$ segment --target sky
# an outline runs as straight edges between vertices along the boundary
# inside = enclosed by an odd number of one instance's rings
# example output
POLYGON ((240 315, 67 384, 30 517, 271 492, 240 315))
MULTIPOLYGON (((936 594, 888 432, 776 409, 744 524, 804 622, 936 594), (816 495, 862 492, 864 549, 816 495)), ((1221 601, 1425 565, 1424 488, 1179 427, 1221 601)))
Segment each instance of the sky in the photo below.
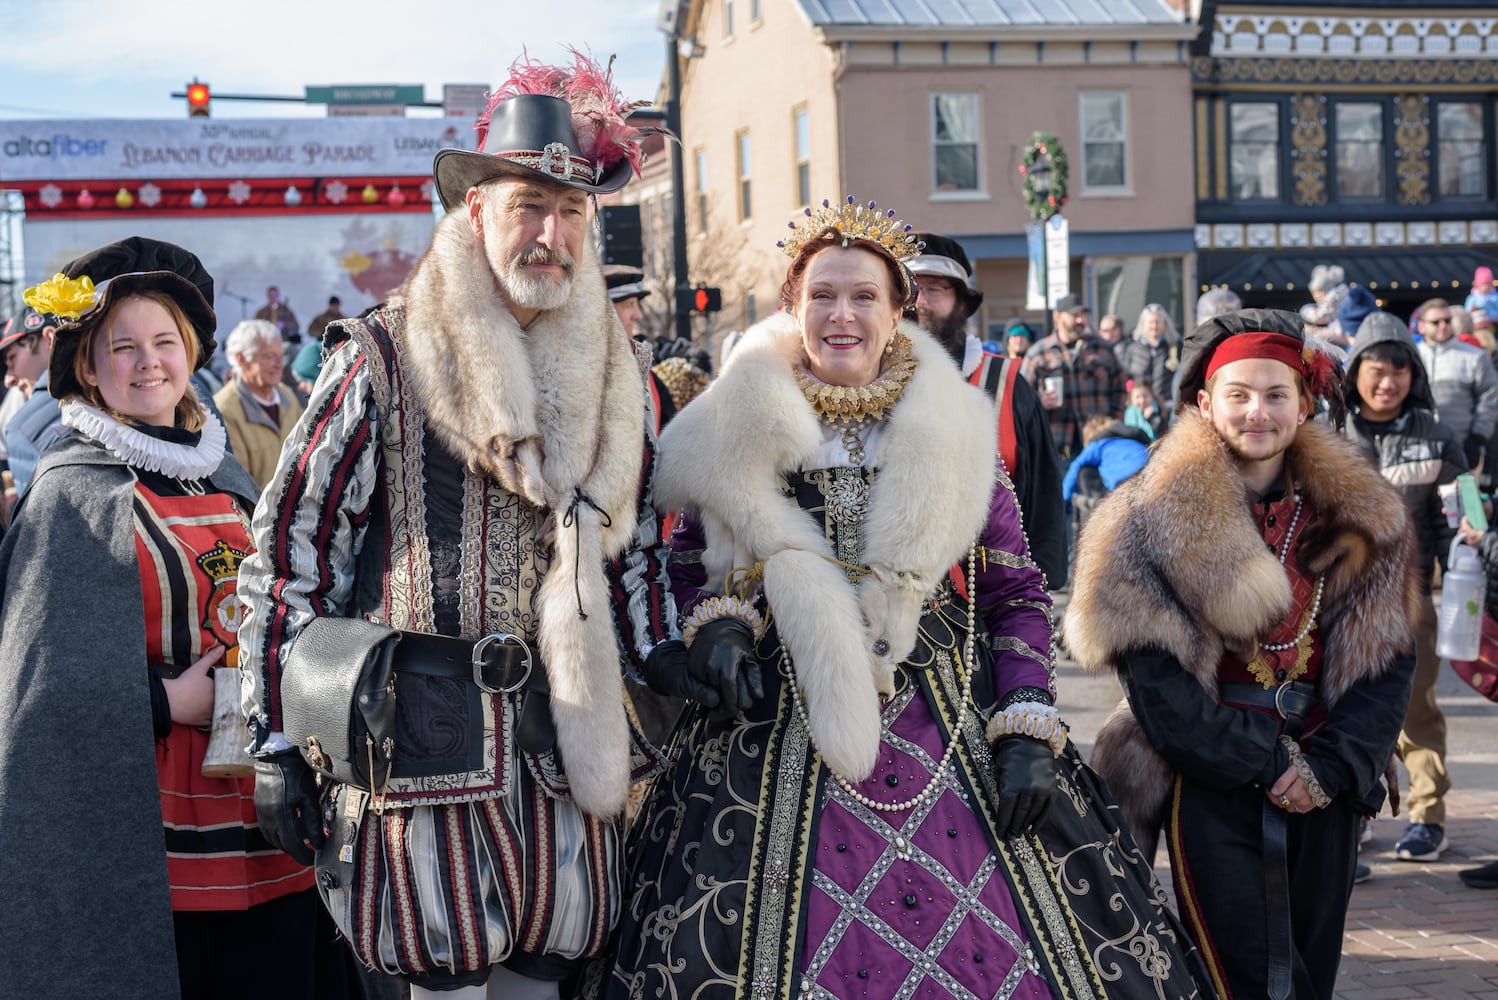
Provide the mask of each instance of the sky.
MULTIPOLYGON (((306 85, 355 84, 424 84, 427 101, 441 101, 443 83, 496 85, 508 76, 508 66, 525 51, 544 62, 569 62, 566 45, 589 51, 601 62, 615 55, 614 81, 629 100, 654 100, 664 67, 665 39, 656 24, 660 0, 360 0, 0 0, 0 119, 185 118, 186 101, 170 97, 194 78, 210 84, 213 93, 302 96, 306 85)), ((214 118, 322 116, 323 106, 213 100, 214 118)))

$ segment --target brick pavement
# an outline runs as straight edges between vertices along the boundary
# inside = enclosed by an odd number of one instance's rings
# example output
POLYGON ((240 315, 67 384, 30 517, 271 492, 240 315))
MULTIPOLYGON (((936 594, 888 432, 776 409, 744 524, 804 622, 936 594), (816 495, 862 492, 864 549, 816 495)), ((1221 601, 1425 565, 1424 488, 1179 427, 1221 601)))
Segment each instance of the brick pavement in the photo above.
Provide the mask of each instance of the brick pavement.
MULTIPOLYGON (((1428 864, 1395 861, 1392 847, 1406 825, 1405 817, 1390 818, 1387 811, 1373 825, 1375 839, 1363 847, 1362 860, 1373 868, 1373 880, 1353 888, 1335 1000, 1498 1000, 1498 891, 1469 890, 1457 879, 1457 871, 1498 856, 1498 738, 1498 707, 1482 702, 1447 671, 1436 688, 1448 720, 1449 763, 1455 788, 1446 795, 1447 833, 1452 845, 1440 862, 1428 864)), ((1092 738, 1121 693, 1113 679, 1087 677, 1064 653, 1056 666, 1061 709, 1085 758, 1090 756, 1092 738)), ((1156 857, 1156 872, 1169 894, 1171 877, 1163 848, 1156 857)), ((1066 594, 1053 594, 1059 610, 1065 606, 1066 594)))

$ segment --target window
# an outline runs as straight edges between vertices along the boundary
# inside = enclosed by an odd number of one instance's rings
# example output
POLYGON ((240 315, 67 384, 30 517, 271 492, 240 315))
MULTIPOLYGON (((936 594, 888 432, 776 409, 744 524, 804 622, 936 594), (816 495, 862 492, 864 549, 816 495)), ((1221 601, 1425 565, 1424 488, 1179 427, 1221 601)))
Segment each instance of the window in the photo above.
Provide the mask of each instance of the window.
POLYGON ((1124 257, 1095 257, 1091 263, 1095 288, 1094 303, 1098 315, 1114 314, 1123 316, 1130 325, 1148 303, 1160 303, 1179 326, 1188 309, 1184 288, 1184 263, 1181 257, 1128 256, 1124 257))
POLYGON ((978 95, 969 93, 933 93, 932 110, 934 172, 934 190, 938 192, 979 191, 979 131, 978 124, 979 106, 978 95))
POLYGON ((751 24, 758 23, 761 19, 761 4, 760 0, 750 0, 750 20, 751 24))
POLYGON ((734 32, 734 25, 733 21, 734 9, 734 0, 723 0, 723 34, 725 38, 732 37, 734 32))
POLYGON ((1080 95, 1083 169, 1082 173, 1083 191, 1128 188, 1126 96, 1123 92, 1085 92, 1080 95))
POLYGON ((756 294, 754 290, 750 289, 745 292, 743 297, 745 316, 745 322, 746 326, 755 324, 758 320, 756 294))
POLYGON ((1485 140, 1482 104, 1472 102, 1442 102, 1437 105, 1436 126, 1439 179, 1439 195, 1443 198, 1484 198, 1486 194, 1484 158, 1485 140))
POLYGON ((751 188, 750 179, 751 148, 749 133, 745 131, 737 134, 739 205, 740 220, 749 220, 752 216, 751 188))
POLYGON ((1334 105, 1334 122, 1336 141, 1336 185, 1339 198, 1382 198, 1384 194, 1383 151, 1383 108, 1381 104, 1370 102, 1339 102, 1334 105))
POLYGON ((708 229, 708 200, 707 155, 705 150, 699 148, 696 152, 696 195, 699 232, 705 234, 708 229))
POLYGON ((808 112, 803 108, 793 112, 798 204, 802 206, 811 204, 810 173, 810 136, 808 112))
POLYGON ((1230 140, 1230 194, 1234 200, 1254 199, 1279 200, 1279 179, 1280 109, 1278 104, 1259 102, 1239 102, 1231 105, 1229 122, 1230 140))

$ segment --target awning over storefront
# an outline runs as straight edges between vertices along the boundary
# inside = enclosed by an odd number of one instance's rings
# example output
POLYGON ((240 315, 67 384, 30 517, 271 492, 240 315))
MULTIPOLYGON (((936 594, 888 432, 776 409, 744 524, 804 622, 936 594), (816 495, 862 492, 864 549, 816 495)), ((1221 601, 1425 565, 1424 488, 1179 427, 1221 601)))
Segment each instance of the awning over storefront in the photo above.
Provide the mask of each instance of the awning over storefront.
POLYGON ((1459 292, 1464 297, 1477 266, 1498 264, 1498 246, 1488 250, 1446 247, 1359 250, 1204 252, 1198 256, 1198 280, 1203 286, 1225 286, 1236 292, 1300 292, 1309 301, 1308 286, 1314 266, 1325 264, 1341 265, 1347 281, 1381 292, 1423 293, 1428 297, 1459 292))

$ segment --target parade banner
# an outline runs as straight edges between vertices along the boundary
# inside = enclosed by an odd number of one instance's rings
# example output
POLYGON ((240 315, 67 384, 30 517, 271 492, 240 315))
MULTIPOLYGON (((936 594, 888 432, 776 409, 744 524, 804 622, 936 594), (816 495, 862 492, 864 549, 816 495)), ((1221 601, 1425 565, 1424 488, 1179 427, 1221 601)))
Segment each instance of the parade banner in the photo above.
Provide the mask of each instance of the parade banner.
POLYGON ((429 176, 434 156, 442 148, 473 148, 477 133, 452 119, 384 117, 228 120, 197 119, 177 120, 127 119, 0 121, 0 187, 9 182, 86 180, 153 180, 185 178, 301 177, 310 175, 429 176))

